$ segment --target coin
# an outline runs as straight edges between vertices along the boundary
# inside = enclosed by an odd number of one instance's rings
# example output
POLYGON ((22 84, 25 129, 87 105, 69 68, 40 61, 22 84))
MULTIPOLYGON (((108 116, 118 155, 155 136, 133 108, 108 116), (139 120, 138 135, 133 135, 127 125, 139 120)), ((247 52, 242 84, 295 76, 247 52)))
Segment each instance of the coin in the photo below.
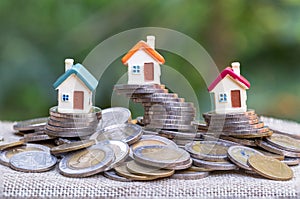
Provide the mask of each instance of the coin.
POLYGON ((102 119, 99 125, 102 128, 104 128, 112 125, 121 124, 127 123, 130 119, 131 121, 131 113, 129 109, 121 107, 111 107, 113 108, 109 108, 102 110, 102 119))
POLYGON ((132 124, 119 124, 115 125, 109 126, 93 134, 90 138, 96 140, 96 142, 98 142, 108 140, 118 140, 126 142, 129 146, 130 145, 134 143, 139 140, 139 139, 142 135, 142 129, 140 126, 132 124))
POLYGON ((184 98, 180 98, 168 97, 153 97, 149 98, 131 98, 133 102, 141 103, 145 103, 160 102, 185 102, 184 98))
POLYGON ((247 170, 251 170, 251 169, 247 163, 248 158, 251 156, 256 154, 263 155, 262 153, 254 149, 248 147, 242 146, 230 146, 228 150, 228 157, 233 163, 242 168, 247 170))
POLYGON ((169 130, 173 130, 177 129, 175 130, 188 131, 196 131, 194 127, 195 126, 189 125, 183 125, 168 124, 158 125, 154 124, 150 124, 146 126, 148 130, 149 129, 162 129, 169 130))
POLYGON ((214 171, 214 169, 211 169, 203 167, 195 166, 190 166, 192 167, 188 168, 188 170, 195 171, 207 172, 214 171))
POLYGON ((27 131, 42 130, 46 124, 47 123, 48 117, 42 117, 44 118, 39 118, 27 120, 18 122, 13 126, 14 130, 23 131, 27 131))
POLYGON ((144 175, 149 176, 153 176, 161 178, 168 177, 174 174, 174 170, 162 169, 155 167, 144 165, 138 163, 134 161, 129 161, 131 162, 127 162, 126 166, 128 171, 133 174, 144 175))
POLYGON ((220 138, 226 140, 238 143, 239 144, 246 146, 253 146, 253 147, 257 146, 254 139, 245 139, 237 138, 230 136, 228 136, 220 135, 220 138))
POLYGON ((139 147, 141 146, 156 145, 166 145, 168 146, 177 148, 177 144, 172 141, 168 139, 164 138, 160 136, 150 135, 143 135, 139 141, 138 141, 132 145, 131 144, 131 149, 134 150, 139 147))
POLYGON ((238 138, 250 139, 255 138, 261 138, 270 136, 274 133, 271 131, 267 131, 265 132, 252 133, 246 134, 237 134, 233 135, 235 134, 231 135, 232 136, 238 138))
POLYGON ((106 171, 111 169, 119 165, 124 162, 127 158, 129 154, 130 149, 129 148, 128 144, 124 142, 115 140, 108 140, 104 141, 99 143, 97 143, 101 145, 110 147, 113 150, 115 158, 113 162, 111 163, 109 167, 105 169, 106 171))
POLYGON ((102 174, 107 178, 108 178, 112 180, 123 182, 132 182, 133 180, 120 176, 113 170, 108 170, 110 171, 106 171, 102 174))
POLYGON ((167 146, 159 145, 152 145, 148 146, 142 146, 138 147, 133 151, 133 155, 136 161, 140 162, 140 163, 155 167, 164 168, 176 167, 178 165, 186 164, 186 162, 190 161, 190 157, 189 153, 182 149, 167 146))
POLYGON ((66 153, 67 152, 74 151, 85 148, 89 147, 95 144, 95 141, 93 140, 81 140, 83 141, 78 141, 64 144, 51 148, 51 153, 54 154, 66 153))
POLYGON ((22 140, 10 139, 12 140, 7 140, 0 142, 0 150, 3 150, 8 148, 17 146, 25 144, 24 143, 24 141, 22 140))
POLYGON ((283 149, 288 151, 297 152, 299 153, 300 151, 300 141, 285 135, 275 134, 271 135, 273 136, 267 137, 266 136, 266 141, 275 146, 283 149))
POLYGON ((280 160, 284 160, 286 158, 282 155, 277 154, 270 152, 269 152, 265 150, 255 148, 255 150, 259 151, 260 152, 264 155, 267 156, 280 160))
POLYGON ((68 138, 81 137, 88 136, 94 133, 95 131, 96 130, 86 131, 81 131, 77 130, 64 132, 62 131, 58 131, 60 132, 50 130, 46 127, 44 130, 44 132, 50 136, 57 137, 63 137, 68 138))
POLYGON ((59 172, 63 175, 69 177, 85 177, 93 175, 99 173, 103 171, 113 162, 114 158, 114 153, 112 149, 106 146, 102 146, 98 144, 85 149, 68 154, 60 161, 59 166, 59 172))
POLYGON ((284 160, 282 160, 280 161, 288 165, 289 166, 295 166, 300 164, 300 159, 298 158, 285 157, 284 160))
POLYGON ((164 108, 165 107, 179 107, 177 108, 182 107, 194 107, 194 104, 190 102, 163 102, 159 103, 143 103, 143 106, 146 107, 154 107, 156 106, 164 108))
POLYGON ((185 162, 182 163, 175 166, 173 165, 165 167, 164 169, 180 170, 183 170, 191 167, 193 162, 193 161, 191 158, 185 162))
POLYGON ((143 119, 145 120, 158 119, 169 119, 173 120, 171 119, 176 120, 186 120, 193 121, 195 117, 194 116, 190 116, 176 115, 168 115, 165 114, 161 115, 144 115, 143 119))
POLYGON ((160 88, 164 89, 165 87, 165 85, 155 84, 143 84, 145 85, 137 84, 117 84, 119 85, 114 85, 114 90, 129 89, 147 88, 160 88))
POLYGON ((190 120, 186 120, 170 119, 152 119, 148 120, 144 119, 144 122, 150 124, 154 124, 158 125, 163 124, 167 124, 182 125, 191 125, 191 121, 190 120))
POLYGON ((201 133, 191 132, 171 131, 173 130, 160 130, 158 135, 165 136, 170 139, 178 138, 187 139, 201 138, 202 136, 202 134, 201 133))
POLYGON ((60 127, 65 128, 80 128, 95 127, 93 128, 97 127, 98 123, 99 123, 98 120, 91 122, 64 122, 56 121, 50 118, 48 120, 48 124, 52 126, 60 127))
POLYGON ((51 108, 50 108, 49 112, 50 116, 51 118, 51 116, 64 118, 68 118, 72 119, 77 118, 94 118, 101 119, 101 109, 97 107, 92 107, 90 112, 88 113, 59 113, 58 111, 58 107, 56 106, 51 108))
POLYGON ((18 171, 29 172, 44 172, 52 169, 55 165, 57 161, 57 159, 48 152, 42 151, 26 151, 24 152, 18 153, 14 155, 10 158, 9 163, 11 168, 18 171))
POLYGON ((18 146, 8 149, 5 150, 0 153, 0 163, 6 166, 9 166, 9 160, 12 156, 21 152, 28 151, 44 151, 49 153, 50 149, 51 148, 38 144, 26 144, 24 145, 18 146))
POLYGON ((47 129, 51 131, 58 132, 58 133, 61 132, 75 132, 73 131, 88 132, 92 131, 96 128, 90 127, 80 127, 68 128, 56 126, 53 126, 49 124, 46 125, 46 129, 47 129))
POLYGON ((122 165, 117 167, 116 166, 115 170, 117 174, 124 177, 132 180, 145 181, 154 180, 158 178, 157 176, 149 176, 143 175, 133 174, 129 172, 126 165, 122 165))
POLYGON ((293 152, 284 150, 270 144, 269 143, 262 140, 256 140, 256 144, 260 147, 264 149, 273 153, 280 154, 278 155, 283 155, 287 157, 300 157, 300 153, 293 152))
POLYGON ((256 155, 251 155, 248 159, 248 163, 253 170, 259 174, 267 178, 275 180, 288 180, 292 178, 293 178, 293 172, 291 168, 290 168, 285 164, 273 158, 268 157, 263 155, 255 154, 256 155))
POLYGON ((196 171, 192 169, 187 169, 185 170, 180 170, 175 172, 174 175, 171 176, 172 179, 189 180, 196 180, 204 178, 208 176, 209 176, 209 172, 203 171, 196 171))
POLYGON ((100 120, 102 116, 100 116, 100 118, 95 117, 79 118, 70 118, 58 117, 51 115, 50 114, 50 119, 55 122, 62 123, 60 124, 67 123, 88 123, 86 124, 92 123, 96 123, 100 121, 98 120, 100 120))
POLYGON ((198 167, 202 167, 213 170, 235 170, 239 168, 234 164, 228 161, 222 160, 224 161, 219 162, 209 161, 203 160, 192 158, 193 162, 193 166, 194 165, 198 167))
POLYGON ((194 141, 186 145, 185 146, 185 150, 189 152, 193 158, 201 159, 210 161, 214 161, 227 160, 227 151, 228 149, 231 145, 226 144, 226 143, 215 141, 194 141))
POLYGON ((253 110, 248 110, 245 112, 235 112, 222 114, 218 114, 214 112, 211 112, 203 113, 203 117, 215 117, 219 118, 223 117, 225 118, 236 117, 251 116, 255 114, 255 111, 253 110))
POLYGON ((51 136, 47 135, 44 131, 37 131, 39 132, 25 134, 22 139, 19 139, 25 142, 32 142, 41 141, 55 139, 56 137, 51 136))

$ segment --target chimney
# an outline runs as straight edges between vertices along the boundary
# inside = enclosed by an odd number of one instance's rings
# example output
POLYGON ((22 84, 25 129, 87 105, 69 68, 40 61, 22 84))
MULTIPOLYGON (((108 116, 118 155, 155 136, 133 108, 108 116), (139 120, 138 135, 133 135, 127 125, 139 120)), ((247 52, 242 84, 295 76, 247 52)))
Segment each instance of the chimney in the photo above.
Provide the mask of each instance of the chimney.
POLYGON ((65 59, 65 72, 70 69, 73 65, 74 61, 73 59, 65 59))
POLYGON ((232 62, 231 65, 234 72, 236 74, 239 76, 240 76, 240 63, 238 62, 232 62))
POLYGON ((155 49, 155 36, 147 36, 147 43, 151 48, 155 49))

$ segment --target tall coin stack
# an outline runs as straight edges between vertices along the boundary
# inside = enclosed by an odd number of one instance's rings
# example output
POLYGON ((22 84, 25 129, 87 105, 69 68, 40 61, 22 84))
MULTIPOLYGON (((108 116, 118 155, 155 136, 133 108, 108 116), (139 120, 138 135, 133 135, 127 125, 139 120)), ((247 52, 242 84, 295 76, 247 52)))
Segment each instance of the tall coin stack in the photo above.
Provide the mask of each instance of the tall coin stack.
POLYGON ((130 98, 134 102, 138 103, 142 103, 144 108, 144 112, 143 123, 147 129, 159 129, 181 131, 191 131, 195 132, 195 127, 191 124, 195 117, 196 111, 193 104, 189 102, 185 102, 184 98, 179 98, 176 93, 169 93, 165 86, 156 84, 142 85, 124 84, 114 85, 114 90, 119 94, 123 94, 130 98))
POLYGON ((101 109, 97 107, 92 107, 92 110, 88 113, 62 113, 58 112, 57 107, 58 106, 56 106, 49 109, 50 116, 44 130, 46 134, 50 135, 48 136, 61 137, 69 138, 76 137, 81 137, 88 136, 94 133, 95 133, 97 127, 99 122, 102 118, 101 109))

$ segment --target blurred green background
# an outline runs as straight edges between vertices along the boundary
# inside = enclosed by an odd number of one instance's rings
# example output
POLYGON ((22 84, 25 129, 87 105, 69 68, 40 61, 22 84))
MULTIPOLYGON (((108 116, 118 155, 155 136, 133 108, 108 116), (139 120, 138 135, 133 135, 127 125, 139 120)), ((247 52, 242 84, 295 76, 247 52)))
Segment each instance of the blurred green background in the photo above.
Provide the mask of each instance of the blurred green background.
MULTIPOLYGON (((241 62, 241 73, 251 82, 252 86, 248 93, 248 107, 254 109, 260 114, 275 117, 300 121, 300 69, 299 65, 300 57, 300 4, 298 0, 266 0, 262 1, 232 0, 143 0, 139 1, 93 0, 80 1, 72 0, 0 0, 0 21, 1 25, 0 38, 0 120, 20 120, 43 116, 47 116, 50 107, 56 105, 56 92, 52 87, 53 82, 64 72, 64 59, 68 57, 74 58, 76 62, 82 62, 89 52, 102 41, 118 33, 129 29, 143 27, 159 27, 172 29, 184 33, 200 43, 207 51, 221 70, 232 62, 237 60, 241 62)), ((181 67, 187 65, 186 61, 167 53, 162 52, 167 61, 167 65, 176 67, 183 72, 195 90, 200 92, 198 98, 201 112, 209 111, 211 107, 205 85, 200 77, 191 74, 191 67, 181 67)), ((105 108, 110 106, 110 98, 113 85, 126 71, 119 59, 115 61, 107 71, 106 79, 101 80, 97 90, 96 105, 105 108)), ((133 114, 136 116, 141 114, 140 109, 131 104, 138 111, 133 114)), ((146 38, 137 38, 138 41, 146 38)))

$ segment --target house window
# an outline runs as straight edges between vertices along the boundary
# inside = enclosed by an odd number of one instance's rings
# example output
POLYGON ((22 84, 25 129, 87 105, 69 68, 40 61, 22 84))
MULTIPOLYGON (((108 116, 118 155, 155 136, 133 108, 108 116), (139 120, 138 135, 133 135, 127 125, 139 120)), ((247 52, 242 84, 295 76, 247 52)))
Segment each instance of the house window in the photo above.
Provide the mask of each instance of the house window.
POLYGON ((135 74, 140 74, 141 72, 140 66, 136 65, 137 66, 133 66, 132 69, 132 73, 135 74))
POLYGON ((68 102, 69 100, 69 95, 67 94, 63 94, 62 97, 62 101, 64 102, 68 102))
POLYGON ((224 103, 228 102, 227 95, 227 93, 220 93, 219 96, 219 102, 224 102, 224 103))

